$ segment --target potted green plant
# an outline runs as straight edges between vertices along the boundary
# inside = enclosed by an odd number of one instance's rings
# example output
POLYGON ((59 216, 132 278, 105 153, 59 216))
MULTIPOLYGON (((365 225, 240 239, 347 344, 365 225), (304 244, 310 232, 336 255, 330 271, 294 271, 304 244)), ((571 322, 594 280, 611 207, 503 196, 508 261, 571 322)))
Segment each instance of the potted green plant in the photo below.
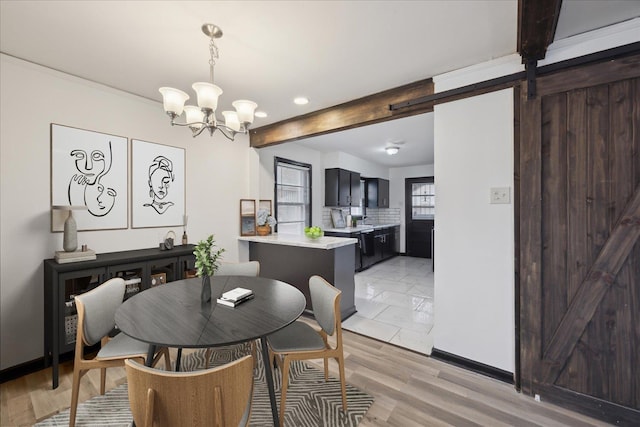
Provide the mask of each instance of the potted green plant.
POLYGON ((194 249, 195 263, 196 271, 198 277, 202 277, 202 282, 201 299, 204 303, 210 301, 211 297, 211 283, 210 285, 211 276, 215 274, 219 267, 219 261, 222 254, 226 249, 222 248, 216 249, 214 237, 212 233, 206 240, 202 240, 197 243, 194 249))

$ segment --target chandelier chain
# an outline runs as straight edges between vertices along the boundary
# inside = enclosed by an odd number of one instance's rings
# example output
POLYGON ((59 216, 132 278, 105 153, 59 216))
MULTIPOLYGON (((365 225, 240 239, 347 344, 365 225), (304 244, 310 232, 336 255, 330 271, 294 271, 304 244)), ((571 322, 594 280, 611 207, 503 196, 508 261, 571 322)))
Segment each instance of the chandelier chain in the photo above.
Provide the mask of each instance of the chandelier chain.
POLYGON ((214 81, 214 67, 216 63, 216 59, 220 58, 219 57, 218 48, 215 43, 214 37, 212 36, 209 43, 210 57, 209 63, 210 67, 210 81, 213 85, 214 81))

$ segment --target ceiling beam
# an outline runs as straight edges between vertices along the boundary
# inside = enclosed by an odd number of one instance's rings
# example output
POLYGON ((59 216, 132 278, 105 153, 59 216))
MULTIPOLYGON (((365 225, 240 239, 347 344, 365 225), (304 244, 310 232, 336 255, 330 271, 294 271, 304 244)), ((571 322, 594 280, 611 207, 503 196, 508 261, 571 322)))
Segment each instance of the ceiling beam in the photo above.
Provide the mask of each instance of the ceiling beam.
POLYGON ((285 142, 344 130, 433 111, 433 102, 427 103, 392 111, 389 105, 396 104, 429 95, 434 93, 433 82, 430 78, 368 96, 339 105, 250 130, 250 147, 260 148, 285 142))
POLYGON ((561 8, 562 0, 518 0, 518 34, 517 49, 523 60, 523 63, 540 60, 544 58, 548 47, 553 41, 561 8))

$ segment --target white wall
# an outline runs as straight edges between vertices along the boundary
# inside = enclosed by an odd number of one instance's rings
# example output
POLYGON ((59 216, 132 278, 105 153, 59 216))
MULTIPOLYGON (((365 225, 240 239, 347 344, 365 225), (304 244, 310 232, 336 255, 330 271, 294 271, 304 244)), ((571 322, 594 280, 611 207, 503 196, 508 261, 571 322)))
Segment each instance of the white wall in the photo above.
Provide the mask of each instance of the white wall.
POLYGON ((361 173, 361 177, 372 178, 379 178, 388 179, 389 171, 387 167, 365 160, 344 152, 336 152, 332 153, 328 153, 324 156, 325 168, 339 168, 361 173))
POLYGON ((514 372, 514 217, 513 204, 489 204, 490 187, 510 187, 513 193, 513 91, 508 89, 435 106, 435 176, 437 187, 435 234, 435 287, 434 304, 435 312, 434 345, 437 349, 508 371, 514 372))
MULTIPOLYGON (((429 165, 415 166, 389 169, 390 191, 390 208, 400 208, 400 218, 401 226, 400 233, 401 237, 400 246, 400 253, 406 253, 406 225, 405 214, 406 210, 405 199, 405 179, 410 178, 414 178, 434 176, 434 164, 429 165)), ((436 195, 437 198, 437 190, 436 195)))
MULTIPOLYGON (((514 244, 513 205, 488 205, 489 187, 509 186, 513 190, 513 95, 511 89, 438 105, 435 109, 435 173, 437 198, 435 229, 435 312, 434 345, 437 349, 512 372, 514 368, 514 244)), ((628 21, 564 39, 550 45, 546 58, 538 64, 542 66, 583 55, 640 41, 640 17, 628 21)), ((435 91, 439 92, 520 71, 523 67, 517 56, 511 55, 434 77, 435 91)))
MULTIPOLYGON (((190 242, 194 242, 214 232, 219 246, 226 248, 225 259, 232 261, 238 259, 239 199, 244 197, 257 198, 249 183, 252 150, 248 148, 248 137, 241 136, 231 143, 219 134, 212 138, 206 135, 193 139, 185 128, 171 127, 160 103, 141 98, 6 56, 0 55, 0 279, 0 370, 43 357, 43 259, 50 258, 62 246, 62 234, 50 232, 50 122, 186 148, 187 176, 186 209, 189 216, 188 233, 190 242)), ((157 246, 159 236, 172 229, 180 236, 180 227, 163 228, 135 229, 79 232, 78 240, 100 253, 157 246)))

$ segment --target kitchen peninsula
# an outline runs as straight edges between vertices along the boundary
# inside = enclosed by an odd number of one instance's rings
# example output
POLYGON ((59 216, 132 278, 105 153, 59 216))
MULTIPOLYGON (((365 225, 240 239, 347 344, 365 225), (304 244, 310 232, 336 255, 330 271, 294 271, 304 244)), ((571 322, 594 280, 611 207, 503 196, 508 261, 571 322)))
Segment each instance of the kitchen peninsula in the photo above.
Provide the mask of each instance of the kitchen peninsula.
POLYGON ((249 243, 249 258, 260 262, 260 276, 281 280, 290 284, 302 291, 307 301, 306 311, 312 313, 311 301, 308 284, 309 278, 313 275, 321 276, 342 291, 340 308, 343 321, 356 312, 354 300, 355 287, 354 280, 355 253, 354 246, 357 242, 357 239, 325 236, 316 239, 310 239, 305 236, 280 234, 273 234, 266 236, 243 236, 238 239, 249 243))

